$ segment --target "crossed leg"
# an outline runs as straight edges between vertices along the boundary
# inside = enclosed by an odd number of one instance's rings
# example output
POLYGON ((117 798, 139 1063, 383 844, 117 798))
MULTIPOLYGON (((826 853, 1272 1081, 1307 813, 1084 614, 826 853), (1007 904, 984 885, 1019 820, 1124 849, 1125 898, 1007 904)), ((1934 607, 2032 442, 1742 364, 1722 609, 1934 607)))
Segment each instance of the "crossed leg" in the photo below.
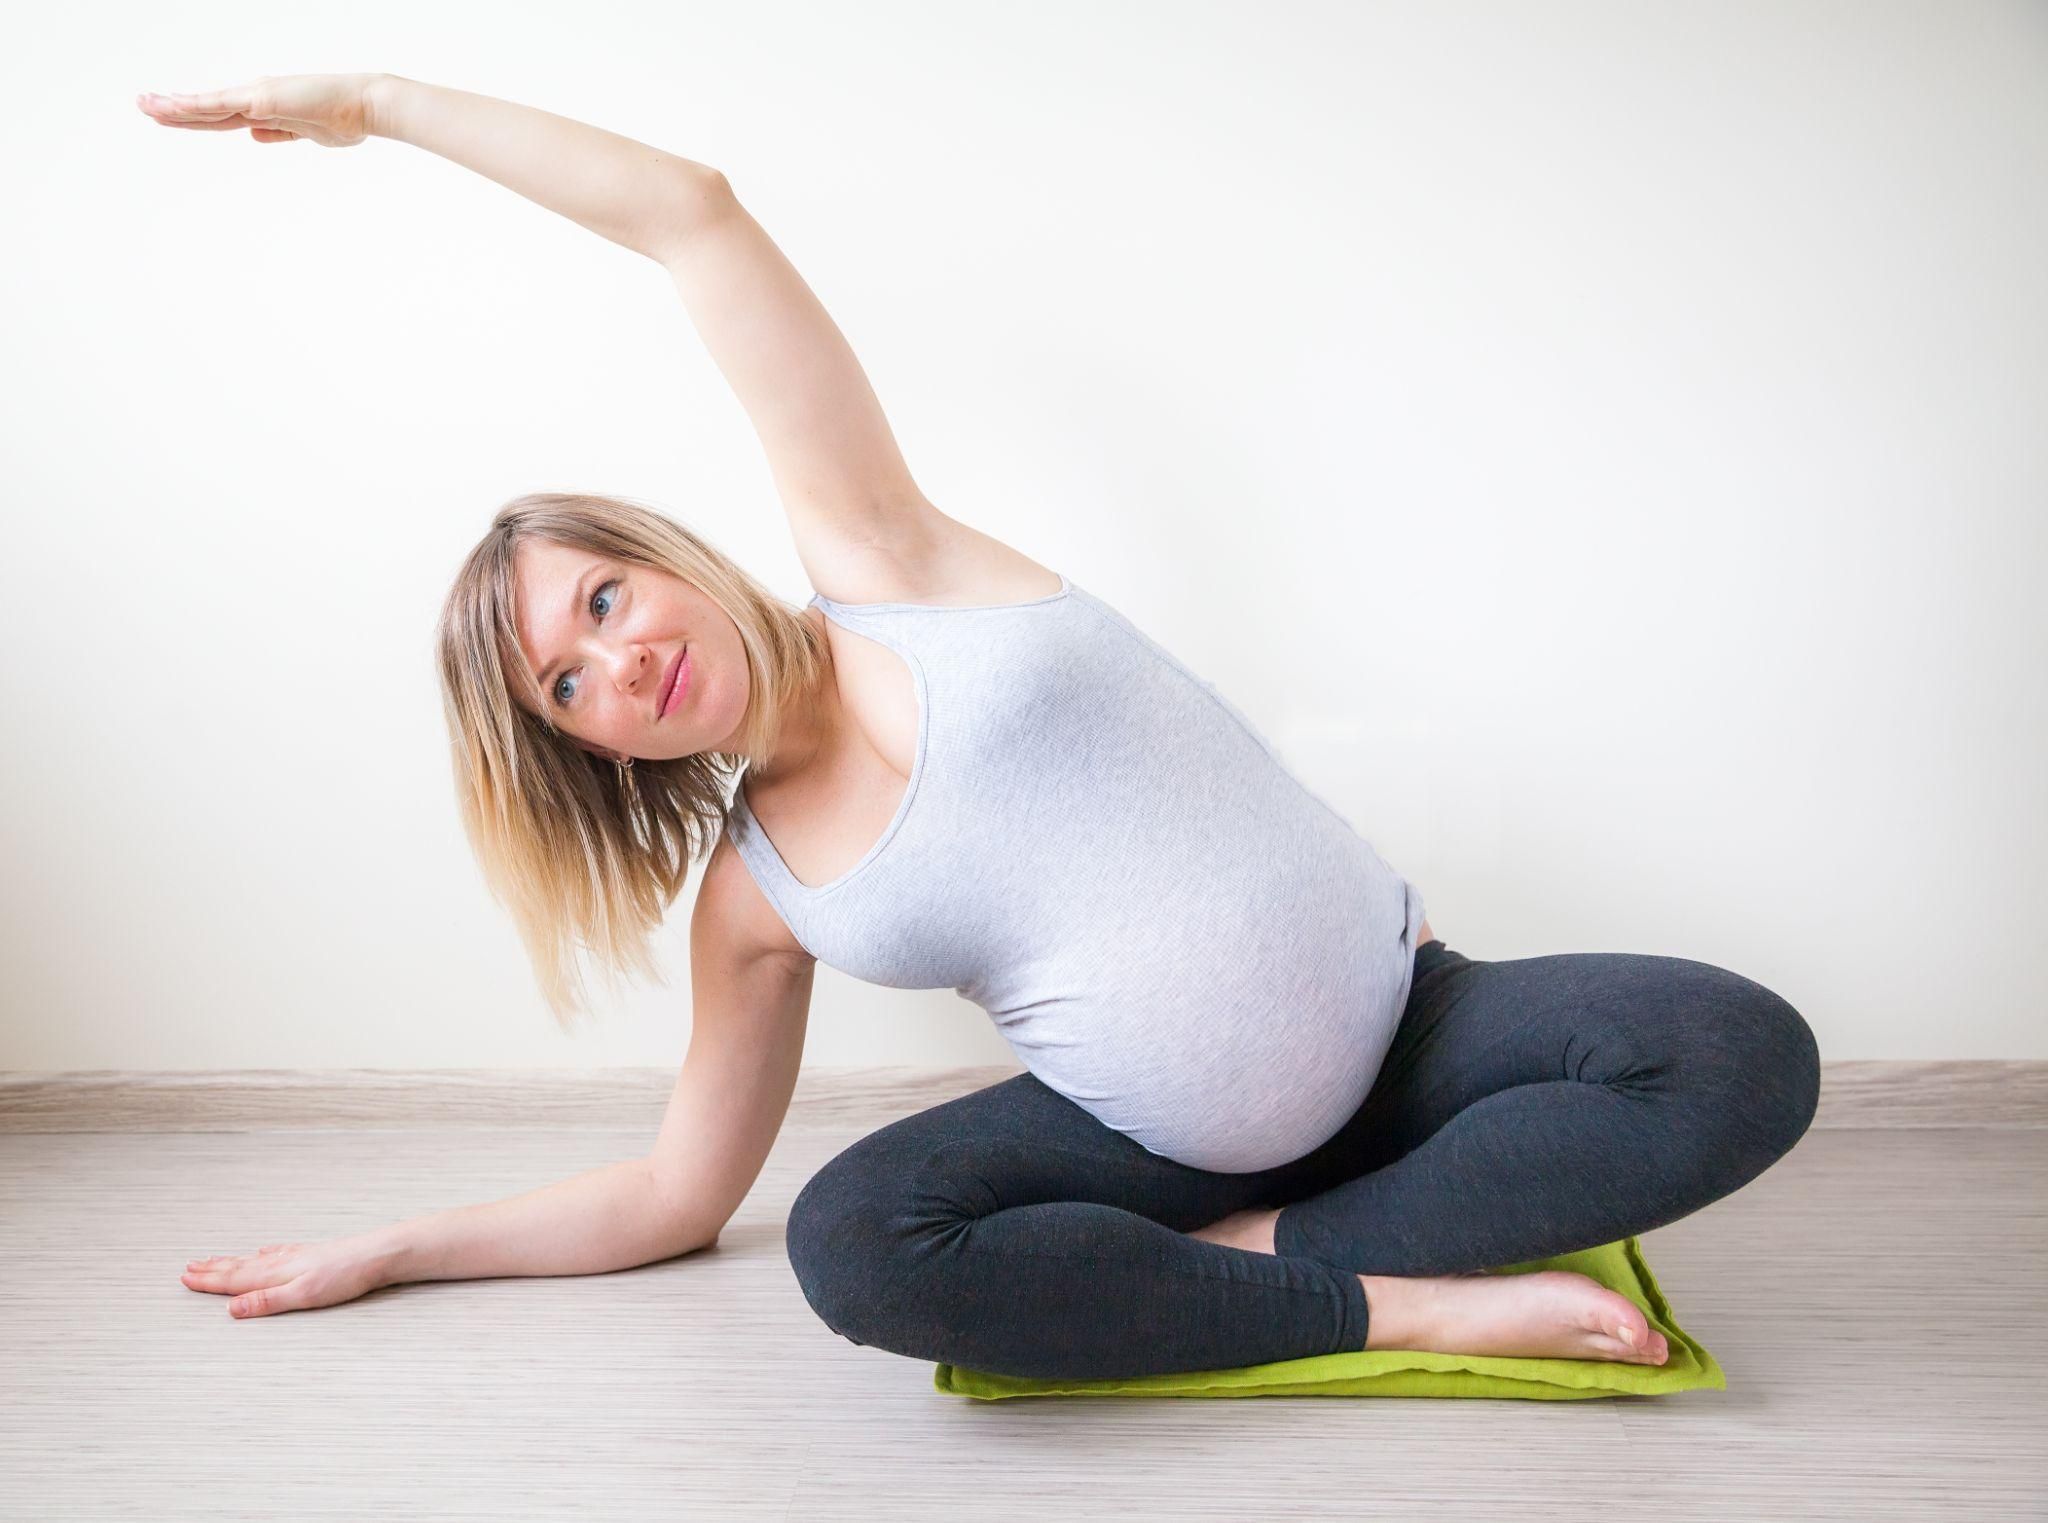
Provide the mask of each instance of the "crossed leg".
POLYGON ((1487 963, 1431 943, 1423 948, 1403 1020, 1368 1099, 1337 1134, 1301 1159, 1253 1174, 1210 1173, 1155 1155, 1025 1074, 888 1125, 844 1151, 804 1187, 789 1218, 788 1249, 804 1295, 828 1326, 849 1340, 913 1357, 1026 1377, 1102 1378, 1233 1367, 1365 1347, 1372 1340, 1367 1286, 1376 1278, 1452 1276, 1611 1242, 1677 1220, 1739 1189, 1792 1147, 1810 1124, 1818 1094, 1819 1053, 1808 1025, 1785 1000, 1742 976, 1691 960, 1631 954, 1573 954, 1487 963), (1279 1207, 1272 1256, 1189 1236, 1232 1212, 1279 1207))

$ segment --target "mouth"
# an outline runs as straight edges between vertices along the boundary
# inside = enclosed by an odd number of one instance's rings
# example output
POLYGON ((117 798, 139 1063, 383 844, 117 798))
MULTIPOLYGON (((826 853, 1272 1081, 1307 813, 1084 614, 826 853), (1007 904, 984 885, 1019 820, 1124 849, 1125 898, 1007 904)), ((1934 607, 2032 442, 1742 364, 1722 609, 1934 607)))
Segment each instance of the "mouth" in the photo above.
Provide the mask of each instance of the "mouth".
POLYGON ((664 717, 675 707, 687 685, 687 661, 689 648, 687 642, 679 651, 666 673, 658 708, 657 719, 664 717))

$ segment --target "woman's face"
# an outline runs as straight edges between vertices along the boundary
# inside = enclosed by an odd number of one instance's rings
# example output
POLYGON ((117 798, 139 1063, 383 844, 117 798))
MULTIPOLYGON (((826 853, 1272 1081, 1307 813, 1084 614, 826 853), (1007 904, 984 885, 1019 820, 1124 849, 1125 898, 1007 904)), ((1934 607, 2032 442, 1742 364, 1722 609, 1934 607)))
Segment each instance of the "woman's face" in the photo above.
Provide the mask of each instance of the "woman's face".
MULTIPOLYGON (((552 542, 528 539, 515 551, 515 622, 523 656, 540 686, 552 723, 586 750, 612 758, 671 759, 702 752, 730 750, 744 717, 750 690, 746 661, 737 626, 711 599, 685 580, 648 565, 612 559, 552 542), (662 698, 679 656, 685 657, 674 699, 663 714, 662 698)), ((514 701, 530 708, 522 693, 514 701)))

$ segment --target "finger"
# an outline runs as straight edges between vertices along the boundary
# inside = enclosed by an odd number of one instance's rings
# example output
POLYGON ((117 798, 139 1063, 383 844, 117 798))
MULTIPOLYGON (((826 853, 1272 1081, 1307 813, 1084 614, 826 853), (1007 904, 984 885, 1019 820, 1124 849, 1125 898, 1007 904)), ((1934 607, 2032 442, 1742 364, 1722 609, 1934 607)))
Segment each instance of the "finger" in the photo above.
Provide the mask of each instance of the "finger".
POLYGON ((276 1284, 292 1277, 297 1271, 284 1268, 282 1259, 265 1260, 252 1258, 232 1261, 217 1267, 186 1271, 183 1279, 189 1288, 220 1294, 236 1294, 276 1284))
POLYGON ((245 85, 212 92, 163 94, 149 97, 167 104, 180 113, 204 116, 219 116, 247 112, 253 109, 253 91, 245 85))
POLYGON ((244 118, 237 116, 221 120, 186 120, 160 116, 156 119, 162 125, 188 130, 213 131, 236 131, 250 125, 244 118))
POLYGON ((257 1255, 245 1255, 223 1254, 188 1261, 187 1268, 192 1269, 211 1267, 224 1267, 241 1261, 247 1258, 275 1252, 286 1246, 298 1246, 294 1245, 273 1245, 257 1250, 257 1255))
POLYGON ((256 115, 253 106, 237 110, 207 111, 182 102, 179 98, 145 94, 136 97, 137 107, 163 124, 199 128, 229 129, 261 123, 267 126, 276 126, 277 118, 256 115))
POLYGON ((171 119, 194 122, 222 120, 249 114, 241 111, 227 111, 205 112, 159 97, 144 102, 144 109, 160 119, 171 119))
POLYGON ((230 1315, 240 1318, 268 1315, 297 1308, 299 1299, 290 1292, 297 1281, 274 1286, 259 1288, 236 1297, 228 1303, 230 1315))

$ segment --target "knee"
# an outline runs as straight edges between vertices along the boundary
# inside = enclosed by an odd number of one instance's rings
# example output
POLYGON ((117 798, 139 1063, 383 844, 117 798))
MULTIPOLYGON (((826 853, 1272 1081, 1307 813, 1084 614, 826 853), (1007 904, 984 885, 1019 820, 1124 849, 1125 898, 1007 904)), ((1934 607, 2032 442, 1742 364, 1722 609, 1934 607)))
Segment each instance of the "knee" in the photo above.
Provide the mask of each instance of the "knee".
POLYGON ((873 1303, 861 1290, 882 1278, 885 1251, 875 1212, 859 1174, 842 1159, 834 1159, 808 1181, 793 1203, 785 1230, 786 1251, 801 1292, 818 1317, 834 1332, 863 1344, 862 1307, 873 1303))
POLYGON ((855 1343, 913 1357, 949 1362, 960 1328, 972 1322, 987 1299, 986 1286, 962 1262, 963 1244, 975 1221, 998 1209, 994 1179, 1013 1144, 993 1139, 964 1139, 936 1144, 878 1134, 845 1151, 805 1184, 792 1206, 786 1231, 786 1251, 806 1301, 831 1330, 855 1343))
POLYGON ((928 1337, 923 1324, 943 1312, 949 1251, 965 1221, 947 1191, 923 1183, 930 1168, 920 1168, 902 1152, 871 1138, 835 1158, 806 1183, 793 1203, 786 1230, 786 1250, 801 1291, 814 1311, 831 1330, 857 1344, 919 1356, 928 1337))
POLYGON ((1791 1151, 1809 1128, 1817 1110, 1820 1087, 1820 1057, 1816 1038, 1807 1020, 1784 998, 1749 978, 1715 968, 1714 988, 1690 1037, 1690 1070, 1703 1091, 1701 1098, 1726 1145, 1757 1172, 1791 1151))

